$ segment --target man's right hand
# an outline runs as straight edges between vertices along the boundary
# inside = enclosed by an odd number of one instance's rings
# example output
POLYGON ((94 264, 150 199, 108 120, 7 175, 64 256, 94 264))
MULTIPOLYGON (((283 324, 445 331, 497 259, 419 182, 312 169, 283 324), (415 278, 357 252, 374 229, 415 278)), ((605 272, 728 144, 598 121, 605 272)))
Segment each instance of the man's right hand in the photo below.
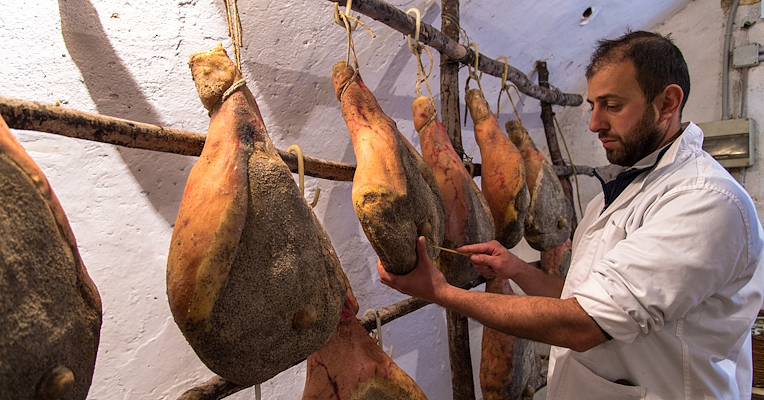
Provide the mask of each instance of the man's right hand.
POLYGON ((487 278, 494 277, 502 279, 512 279, 519 271, 520 266, 523 262, 503 246, 496 240, 483 243, 462 246, 456 251, 467 253, 472 253, 470 260, 477 271, 487 278))

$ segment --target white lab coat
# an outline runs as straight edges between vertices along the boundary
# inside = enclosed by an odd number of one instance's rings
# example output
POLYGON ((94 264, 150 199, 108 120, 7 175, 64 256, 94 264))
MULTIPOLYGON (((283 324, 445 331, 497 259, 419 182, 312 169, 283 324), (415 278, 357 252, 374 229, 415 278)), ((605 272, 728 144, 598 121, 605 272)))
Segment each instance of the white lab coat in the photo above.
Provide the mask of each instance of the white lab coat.
POLYGON ((591 201, 575 235, 572 261, 561 298, 575 297, 583 308, 613 339, 582 353, 563 348, 553 347, 550 361, 548 399, 750 399, 752 375, 750 328, 762 304, 764 235, 752 201, 743 188, 710 156, 701 149, 703 134, 699 127, 691 123, 680 137, 669 148, 654 169, 637 177, 603 213, 603 194, 591 201), (623 378, 636 386, 613 383, 623 378))

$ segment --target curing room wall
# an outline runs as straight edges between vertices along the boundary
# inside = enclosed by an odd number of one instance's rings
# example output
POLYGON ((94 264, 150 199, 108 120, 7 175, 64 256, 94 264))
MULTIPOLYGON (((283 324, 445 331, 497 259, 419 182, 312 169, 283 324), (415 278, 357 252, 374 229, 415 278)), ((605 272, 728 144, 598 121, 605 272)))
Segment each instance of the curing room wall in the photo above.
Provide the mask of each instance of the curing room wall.
MULTIPOLYGON (((85 264, 102 297, 104 316, 97 362, 89 399, 173 399, 213 375, 198 359, 174 323, 167 302, 165 284, 166 260, 173 226, 188 174, 196 158, 120 147, 43 133, 14 130, 14 135, 47 176, 68 217, 85 264)), ((222 0, 181 0, 169 3, 146 0, 60 0, 24 2, 0 1, 0 77, 0 95, 74 109, 197 132, 205 132, 209 119, 197 96, 187 63, 189 55, 221 43, 231 52, 222 0)), ((239 3, 244 35, 242 70, 259 104, 270 135, 276 147, 283 149, 296 142, 307 155, 354 164, 356 160, 331 82, 331 67, 346 56, 346 32, 332 22, 332 2, 260 1, 239 3)), ((315 211, 330 236, 360 304, 361 314, 368 308, 380 308, 407 298, 379 283, 375 266, 377 259, 358 222, 351 204, 351 183, 306 178, 306 197, 312 200, 318 187, 322 192, 315 211)), ((353 34, 363 79, 406 137, 419 148, 411 117, 411 104, 415 97, 416 65, 400 33, 364 18, 377 36, 374 40, 361 28, 353 34)), ((393 348, 393 358, 433 400, 452 397, 445 312, 440 307, 430 306, 382 327, 386 352, 393 348)), ((262 384, 263 399, 293 399, 301 396, 306 374, 304 362, 262 384)), ((395 3, 398 8, 420 7, 424 21, 439 26, 440 9, 437 1, 395 3)), ((476 376, 480 353, 480 326, 471 321, 472 358, 476 376)), ((470 126, 464 128, 465 148, 478 155, 470 126)), ((438 54, 430 83, 439 103, 438 54)), ((229 397, 233 399, 254 399, 252 388, 229 397)))
MULTIPOLYGON (((727 10, 717 1, 703 0, 691 2, 671 17, 656 26, 644 28, 664 34, 669 34, 682 51, 688 66, 691 78, 691 92, 683 113, 683 121, 692 121, 698 123, 721 120, 722 60, 722 52, 728 15, 727 10)), ((731 172, 744 186, 755 202, 760 218, 764 215, 764 175, 761 168, 763 140, 759 131, 764 117, 764 66, 750 67, 746 92, 748 102, 747 116, 755 120, 754 130, 755 140, 755 164, 744 171, 735 168, 731 172)), ((567 107, 558 111, 563 132, 570 132, 568 141, 574 162, 586 165, 595 166, 607 164, 604 153, 596 134, 588 130, 590 114, 588 103, 577 107, 567 107)), ((764 43, 764 21, 761 17, 761 3, 745 4, 750 2, 741 1, 733 27, 733 47, 750 43, 764 43), (754 24, 745 29, 746 22, 754 24)), ((741 116, 742 71, 730 67, 730 106, 734 119, 741 116)), ((584 206, 602 190, 596 178, 579 177, 581 197, 584 206)), ((581 93, 586 98, 586 83, 581 69, 581 93)), ((581 49, 589 53, 593 49, 581 49)))

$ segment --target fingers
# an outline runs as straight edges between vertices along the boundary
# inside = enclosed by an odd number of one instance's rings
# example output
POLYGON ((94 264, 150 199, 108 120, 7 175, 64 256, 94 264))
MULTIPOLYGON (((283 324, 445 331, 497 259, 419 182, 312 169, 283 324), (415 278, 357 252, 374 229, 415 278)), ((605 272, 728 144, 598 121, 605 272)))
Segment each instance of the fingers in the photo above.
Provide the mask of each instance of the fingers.
POLYGON ((497 251, 506 250, 498 241, 492 239, 492 241, 481 243, 466 245, 460 247, 456 250, 460 252, 470 253, 493 254, 497 252, 497 251))
POLYGON ((376 266, 380 277, 380 282, 388 286, 390 286, 391 281, 389 273, 385 270, 380 260, 379 259, 376 266))
POLYGON ((424 259, 428 259, 429 261, 429 256, 427 252, 426 241, 425 237, 423 236, 419 236, 417 240, 416 249, 417 251, 418 263, 424 260, 424 259))

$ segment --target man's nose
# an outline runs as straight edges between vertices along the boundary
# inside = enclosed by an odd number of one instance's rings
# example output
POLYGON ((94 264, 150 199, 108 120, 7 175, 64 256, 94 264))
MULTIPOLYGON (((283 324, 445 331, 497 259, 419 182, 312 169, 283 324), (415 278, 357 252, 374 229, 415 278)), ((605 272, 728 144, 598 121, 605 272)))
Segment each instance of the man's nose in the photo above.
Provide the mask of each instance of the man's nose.
POLYGON ((592 110, 590 123, 589 128, 592 132, 597 132, 608 130, 609 126, 606 119, 601 110, 597 106, 592 110))

